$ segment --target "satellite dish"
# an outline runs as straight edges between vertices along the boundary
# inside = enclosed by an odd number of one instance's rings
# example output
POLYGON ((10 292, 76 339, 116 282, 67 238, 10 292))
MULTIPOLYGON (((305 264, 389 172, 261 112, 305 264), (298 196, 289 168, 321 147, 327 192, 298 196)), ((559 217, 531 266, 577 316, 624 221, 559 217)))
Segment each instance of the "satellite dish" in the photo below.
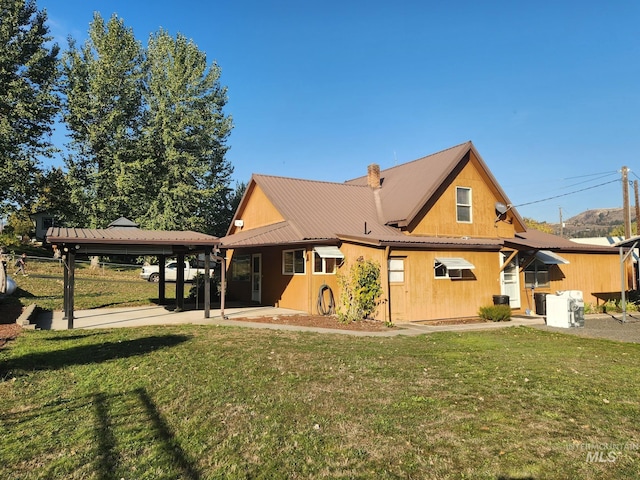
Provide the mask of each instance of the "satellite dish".
POLYGON ((495 205, 495 209, 496 211, 500 216, 505 214, 508 210, 508 208, 506 204, 500 202, 496 202, 495 205))

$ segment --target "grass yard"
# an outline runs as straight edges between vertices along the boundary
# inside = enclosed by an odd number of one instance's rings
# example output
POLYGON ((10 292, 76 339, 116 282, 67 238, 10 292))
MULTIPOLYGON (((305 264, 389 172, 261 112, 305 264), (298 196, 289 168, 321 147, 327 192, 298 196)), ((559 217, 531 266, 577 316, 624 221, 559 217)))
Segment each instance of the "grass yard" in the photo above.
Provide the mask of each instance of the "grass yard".
MULTIPOLYGON (((158 284, 145 281, 140 278, 140 266, 110 266, 93 269, 88 263, 78 263, 76 267, 74 306, 76 310, 106 307, 134 306, 151 304, 158 299, 158 284)), ((28 276, 12 275, 18 287, 15 293, 0 302, 0 320, 16 320, 8 317, 19 306, 25 307, 33 303, 46 310, 63 310, 63 265, 56 260, 29 258, 27 265, 28 276)), ((165 287, 165 296, 168 302, 175 301, 175 283, 167 283, 165 287)), ((185 284, 185 297, 189 295, 190 284, 185 284)), ((14 273, 10 267, 10 274, 14 273)))
POLYGON ((640 345, 589 339, 520 327, 472 333, 444 333, 413 337, 375 338, 203 326, 178 326, 86 331, 28 331, 0 351, 0 478, 129 479, 359 478, 590 479, 638 478, 640 463, 640 345))

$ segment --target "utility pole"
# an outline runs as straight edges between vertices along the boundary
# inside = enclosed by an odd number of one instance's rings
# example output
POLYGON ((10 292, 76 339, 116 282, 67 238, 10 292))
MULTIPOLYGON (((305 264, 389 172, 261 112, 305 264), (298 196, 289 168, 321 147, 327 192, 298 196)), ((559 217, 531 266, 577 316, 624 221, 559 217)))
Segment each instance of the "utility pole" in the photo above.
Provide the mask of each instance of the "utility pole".
POLYGON ((564 228, 562 213, 562 207, 559 207, 559 227, 560 237, 563 237, 563 226, 564 228))
POLYGON ((630 210, 629 195, 628 168, 623 165, 622 170, 623 203, 624 227, 624 231, 625 239, 629 239, 631 236, 631 229, 630 210))
MULTIPOLYGON (((629 239, 631 236, 631 221, 630 216, 629 193, 628 168, 624 165, 622 168, 623 206, 624 224, 624 231, 625 239, 629 239)), ((633 266, 629 264, 628 259, 624 263, 624 269, 628 283, 628 287, 631 289, 637 289, 636 281, 633 266)), ((626 288, 625 284, 623 282, 623 288, 626 288)))
POLYGON ((636 234, 637 236, 639 232, 638 227, 640 224, 640 215, 639 194, 639 189, 638 180, 634 180, 634 194, 635 206, 636 228, 636 234))

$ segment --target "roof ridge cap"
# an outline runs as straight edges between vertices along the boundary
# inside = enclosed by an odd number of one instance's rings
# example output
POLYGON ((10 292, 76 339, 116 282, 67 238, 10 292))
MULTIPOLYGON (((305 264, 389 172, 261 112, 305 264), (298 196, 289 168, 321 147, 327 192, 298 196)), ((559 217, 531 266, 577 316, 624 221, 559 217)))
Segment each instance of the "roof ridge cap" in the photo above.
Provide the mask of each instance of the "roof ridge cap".
POLYGON ((306 179, 302 178, 294 177, 289 177, 276 175, 262 174, 253 174, 254 178, 260 177, 265 178, 269 178, 285 180, 289 180, 303 182, 316 183, 321 184, 336 185, 352 187, 369 187, 366 185, 356 185, 348 184, 344 182, 323 180, 306 179))

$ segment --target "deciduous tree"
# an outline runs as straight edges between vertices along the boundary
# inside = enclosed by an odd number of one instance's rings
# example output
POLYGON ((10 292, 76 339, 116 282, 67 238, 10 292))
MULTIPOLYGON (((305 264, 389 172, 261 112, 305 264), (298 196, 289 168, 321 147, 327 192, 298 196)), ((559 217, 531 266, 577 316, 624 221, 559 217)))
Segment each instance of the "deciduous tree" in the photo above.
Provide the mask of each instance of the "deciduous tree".
POLYGON ((63 60, 64 119, 71 136, 70 153, 66 161, 72 189, 71 201, 77 206, 78 214, 87 226, 103 227, 120 216, 135 217, 140 208, 135 195, 141 183, 149 180, 150 174, 139 163, 142 153, 140 148, 141 130, 144 116, 142 100, 145 74, 144 50, 131 28, 126 27, 123 20, 114 15, 106 23, 97 12, 89 28, 89 38, 80 50, 72 39, 63 60))
POLYGON ((190 230, 219 234, 221 227, 226 228, 230 217, 219 214, 227 208, 230 192, 229 185, 232 168, 224 156, 227 151, 226 141, 232 127, 231 118, 222 111, 227 101, 226 88, 220 85, 220 69, 216 63, 208 64, 205 53, 199 50, 194 42, 179 34, 175 38, 162 29, 150 38, 147 53, 149 71, 145 96, 148 114, 145 130, 145 141, 150 160, 146 165, 154 171, 148 186, 153 193, 151 202, 143 222, 148 228, 190 230))
POLYGON ((0 0, 0 166, 0 209, 27 208, 36 195, 36 180, 40 167, 40 157, 50 156, 53 152, 50 136, 59 106, 59 100, 55 91, 58 76, 57 67, 59 49, 56 44, 50 44, 49 30, 46 24, 47 16, 45 11, 38 11, 34 0, 0 0))

